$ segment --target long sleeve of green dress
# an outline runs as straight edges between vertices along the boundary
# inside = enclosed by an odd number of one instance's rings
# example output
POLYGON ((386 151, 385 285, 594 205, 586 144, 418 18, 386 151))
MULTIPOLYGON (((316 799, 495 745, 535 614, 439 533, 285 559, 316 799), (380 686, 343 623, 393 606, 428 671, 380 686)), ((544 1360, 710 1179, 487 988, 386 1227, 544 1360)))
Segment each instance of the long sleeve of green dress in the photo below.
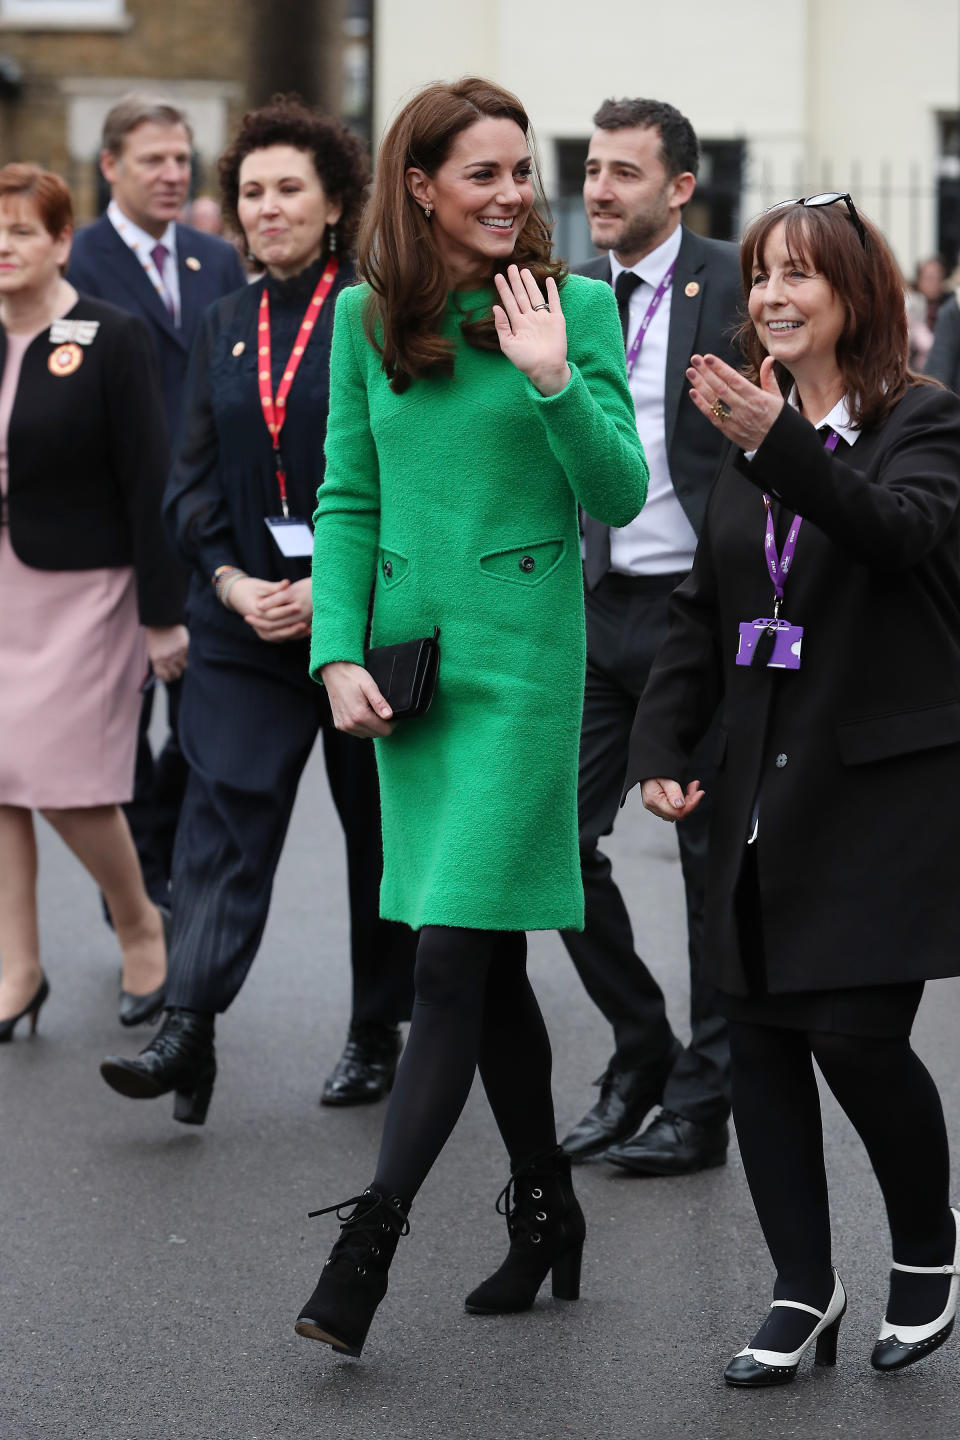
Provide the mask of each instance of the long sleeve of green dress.
POLYGON ((441 631, 441 667, 436 699, 426 718, 397 725, 391 737, 377 743, 383 810, 385 863, 380 912, 408 923, 515 929, 579 927, 583 908, 576 829, 577 758, 585 663, 583 600, 577 503, 608 524, 625 525, 639 512, 646 494, 647 472, 627 385, 619 320, 610 287, 582 277, 569 277, 562 288, 571 379, 560 395, 544 398, 502 354, 468 347, 458 332, 463 314, 490 306, 492 290, 452 296, 443 329, 457 344, 454 376, 417 381, 402 395, 393 394, 362 328, 363 286, 344 293, 338 304, 332 350, 326 472, 315 517, 313 674, 333 659, 361 662, 372 588, 374 596, 372 642, 382 645, 441 631))

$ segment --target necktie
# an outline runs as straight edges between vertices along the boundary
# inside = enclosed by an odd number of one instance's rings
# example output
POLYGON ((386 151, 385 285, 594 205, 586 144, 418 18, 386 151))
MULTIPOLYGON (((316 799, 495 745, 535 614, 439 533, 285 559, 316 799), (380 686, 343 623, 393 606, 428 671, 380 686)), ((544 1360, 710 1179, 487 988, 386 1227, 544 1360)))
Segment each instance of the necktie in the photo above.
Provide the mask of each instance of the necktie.
POLYGON ((614 289, 621 323, 625 347, 627 342, 629 329, 629 309, 630 299, 635 289, 643 283, 642 277, 630 271, 623 271, 618 275, 614 289))
POLYGON ((172 320, 176 321, 176 313, 172 297, 167 288, 164 273, 164 265, 169 253, 166 246, 158 242, 153 248, 150 253, 161 282, 163 300, 172 320))

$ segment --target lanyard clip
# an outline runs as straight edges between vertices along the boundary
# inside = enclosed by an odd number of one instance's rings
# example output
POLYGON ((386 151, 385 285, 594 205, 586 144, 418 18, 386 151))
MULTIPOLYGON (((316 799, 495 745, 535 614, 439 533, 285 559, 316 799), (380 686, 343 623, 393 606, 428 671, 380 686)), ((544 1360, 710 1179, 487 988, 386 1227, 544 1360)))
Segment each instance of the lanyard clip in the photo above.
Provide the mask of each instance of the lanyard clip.
POLYGON ((782 597, 778 595, 775 598, 773 608, 773 620, 779 620, 782 601, 782 597))

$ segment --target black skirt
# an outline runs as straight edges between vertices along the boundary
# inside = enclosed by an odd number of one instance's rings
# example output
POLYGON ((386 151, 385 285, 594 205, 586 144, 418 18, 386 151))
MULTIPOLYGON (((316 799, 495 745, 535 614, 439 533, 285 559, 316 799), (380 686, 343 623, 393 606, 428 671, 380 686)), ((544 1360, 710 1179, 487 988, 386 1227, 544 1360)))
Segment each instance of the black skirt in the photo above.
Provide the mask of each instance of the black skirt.
POLYGON ((924 991, 924 981, 828 990, 770 993, 768 986, 768 964, 764 946, 755 847, 748 845, 737 889, 735 903, 743 964, 750 989, 746 997, 717 992, 718 1011, 729 1021, 794 1030, 878 1038, 908 1038, 924 991))

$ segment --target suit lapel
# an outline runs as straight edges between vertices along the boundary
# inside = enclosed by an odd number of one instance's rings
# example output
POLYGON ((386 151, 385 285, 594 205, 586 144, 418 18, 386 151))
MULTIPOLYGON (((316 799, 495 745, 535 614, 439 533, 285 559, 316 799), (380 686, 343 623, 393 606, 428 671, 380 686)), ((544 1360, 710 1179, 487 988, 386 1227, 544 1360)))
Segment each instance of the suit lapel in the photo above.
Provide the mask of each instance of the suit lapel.
POLYGON ((176 228, 177 258, 180 293, 181 325, 177 335, 186 348, 190 348, 197 326, 198 320, 210 297, 206 294, 207 278, 203 272, 202 263, 191 245, 191 231, 178 224, 176 228), (187 264, 188 259, 194 261, 192 265, 187 264))
POLYGON ((687 383, 685 372, 692 354, 704 296, 705 275, 705 257, 697 236, 684 228, 673 279, 666 370, 664 424, 667 449, 669 453, 679 410, 681 395, 687 383), (697 285, 696 294, 688 294, 687 286, 697 285))

